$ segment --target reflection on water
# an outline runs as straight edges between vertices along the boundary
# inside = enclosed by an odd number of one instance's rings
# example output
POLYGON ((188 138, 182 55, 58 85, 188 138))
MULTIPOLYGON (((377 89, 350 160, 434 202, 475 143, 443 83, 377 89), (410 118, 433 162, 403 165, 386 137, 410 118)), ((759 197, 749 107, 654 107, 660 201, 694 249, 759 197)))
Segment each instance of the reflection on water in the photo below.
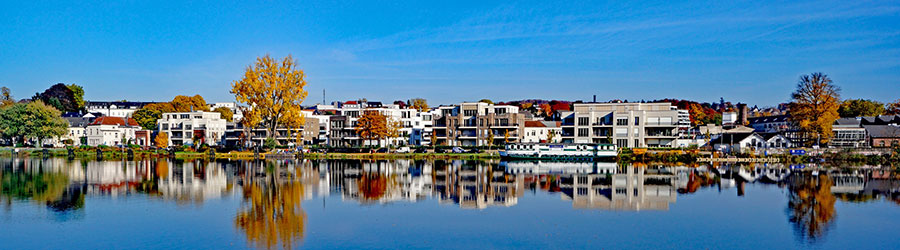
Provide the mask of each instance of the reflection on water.
POLYGON ((201 206, 208 200, 228 196, 234 192, 240 194, 241 205, 234 213, 233 224, 251 246, 262 248, 289 248, 302 244, 306 230, 307 216, 301 201, 319 197, 339 196, 342 201, 365 205, 436 200, 439 204, 457 206, 462 209, 480 209, 517 206, 525 194, 540 192, 556 195, 576 209, 632 211, 653 210, 665 211, 678 201, 677 196, 706 192, 733 192, 738 196, 748 195, 747 185, 769 185, 786 190, 785 220, 793 226, 798 241, 813 242, 826 236, 837 216, 836 201, 859 203, 874 202, 884 198, 900 204, 900 183, 892 171, 880 168, 868 168, 849 170, 784 165, 718 166, 618 165, 614 163, 437 161, 413 160, 375 161, 331 160, 327 161, 181 161, 159 160, 131 161, 87 161, 56 159, 4 159, 0 160, 0 198, 7 211, 14 209, 16 200, 36 203, 66 219, 79 219, 78 214, 85 206, 85 197, 98 196, 117 198, 125 196, 172 202, 181 205, 201 206))
POLYGON ((261 248, 275 248, 281 243, 281 248, 291 248, 296 240, 303 239, 306 215, 301 206, 304 195, 304 185, 300 178, 302 169, 298 169, 290 167, 282 168, 271 162, 256 162, 243 163, 249 171, 240 176, 243 196, 243 205, 235 218, 235 224, 246 236, 248 241, 261 248), (255 170, 263 170, 260 172, 252 172, 255 170))

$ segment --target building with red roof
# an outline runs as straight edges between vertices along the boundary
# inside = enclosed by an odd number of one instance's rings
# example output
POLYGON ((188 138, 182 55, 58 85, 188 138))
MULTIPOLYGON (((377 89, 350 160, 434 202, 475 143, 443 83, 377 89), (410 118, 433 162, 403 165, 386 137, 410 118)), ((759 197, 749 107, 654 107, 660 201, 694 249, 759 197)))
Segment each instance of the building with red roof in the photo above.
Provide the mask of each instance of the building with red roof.
POLYGON ((96 119, 85 127, 85 132, 87 139, 87 144, 91 146, 101 146, 99 145, 112 146, 132 144, 137 143, 135 135, 135 132, 142 129, 134 119, 121 117, 104 116, 96 119))

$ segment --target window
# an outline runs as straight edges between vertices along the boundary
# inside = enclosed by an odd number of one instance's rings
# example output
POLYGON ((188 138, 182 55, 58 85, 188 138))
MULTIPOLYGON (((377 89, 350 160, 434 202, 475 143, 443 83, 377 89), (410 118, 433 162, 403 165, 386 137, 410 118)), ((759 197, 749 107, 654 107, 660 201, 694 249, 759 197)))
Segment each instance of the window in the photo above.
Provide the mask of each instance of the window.
POLYGON ((616 140, 617 142, 617 146, 620 147, 628 147, 627 143, 627 139, 618 139, 616 140))
POLYGON ((589 117, 578 117, 578 125, 581 126, 587 126, 589 123, 589 117))
POLYGON ((627 126, 628 124, 628 119, 626 118, 617 118, 617 120, 616 125, 621 126, 627 126))
POLYGON ((506 114, 507 112, 506 113, 506 108, 495 108, 495 114, 506 114))
POLYGON ((640 118, 638 117, 634 117, 634 124, 635 126, 639 126, 640 124, 640 118))
POLYGON ((179 117, 182 119, 189 119, 189 115, 187 114, 183 114, 179 117))
POLYGON ((626 137, 628 134, 628 128, 616 128, 615 131, 616 136, 619 137, 626 137))
POLYGON ((634 147, 639 147, 641 146, 640 141, 639 139, 634 139, 634 147))
POLYGON ((581 137, 588 136, 588 129, 586 128, 579 128, 578 131, 578 136, 583 136, 581 137))
POLYGON ((477 111, 475 110, 464 110, 464 116, 473 116, 477 115, 477 111))

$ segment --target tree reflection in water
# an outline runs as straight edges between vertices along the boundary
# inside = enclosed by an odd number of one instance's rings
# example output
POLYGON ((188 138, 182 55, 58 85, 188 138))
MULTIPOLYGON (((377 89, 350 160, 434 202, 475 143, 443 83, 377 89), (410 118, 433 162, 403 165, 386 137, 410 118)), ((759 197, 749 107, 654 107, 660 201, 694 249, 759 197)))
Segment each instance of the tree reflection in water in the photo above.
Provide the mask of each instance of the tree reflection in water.
POLYGON ((0 199, 5 198, 8 204, 12 199, 21 200, 30 200, 37 203, 43 203, 50 209, 56 212, 64 212, 82 209, 84 205, 84 192, 78 187, 69 187, 69 179, 66 174, 44 168, 42 163, 32 168, 26 168, 23 164, 12 168, 3 168, 0 172, 0 199))
POLYGON ((393 190, 397 184, 393 175, 387 176, 379 172, 366 172, 360 176, 360 177, 357 181, 358 190, 360 194, 360 202, 376 202, 385 197, 389 190, 393 190))
POLYGON ((797 235, 802 239, 814 242, 824 236, 827 231, 834 221, 835 215, 835 209, 834 207, 836 199, 831 190, 833 183, 832 179, 827 175, 814 176, 810 175, 795 175, 792 180, 789 186, 789 196, 788 209, 789 219, 793 224, 797 235))
POLYGON ((242 186, 244 205, 237 214, 235 220, 235 225, 246 234, 248 242, 260 248, 277 248, 279 243, 281 248, 287 249, 292 248, 295 242, 303 240, 306 215, 301 206, 304 190, 302 183, 293 177, 299 175, 287 173, 287 177, 282 177, 281 168, 269 169, 277 173, 268 173, 261 177, 255 177, 245 176, 245 184, 242 186))

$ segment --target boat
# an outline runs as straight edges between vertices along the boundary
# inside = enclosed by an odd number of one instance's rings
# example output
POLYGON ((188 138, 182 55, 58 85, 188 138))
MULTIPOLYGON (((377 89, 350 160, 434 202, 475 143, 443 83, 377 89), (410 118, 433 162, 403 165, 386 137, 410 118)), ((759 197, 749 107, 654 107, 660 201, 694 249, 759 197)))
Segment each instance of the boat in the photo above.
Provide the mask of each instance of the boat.
POLYGON ((502 161, 498 164, 508 173, 515 174, 615 174, 617 171, 617 162, 599 162, 577 161, 573 162, 557 161, 522 161, 502 161))
POLYGON ((506 145, 505 150, 500 152, 501 158, 508 159, 548 160, 573 161, 591 161, 604 158, 612 158, 617 156, 617 146, 610 144, 564 144, 542 143, 520 143, 506 145))

